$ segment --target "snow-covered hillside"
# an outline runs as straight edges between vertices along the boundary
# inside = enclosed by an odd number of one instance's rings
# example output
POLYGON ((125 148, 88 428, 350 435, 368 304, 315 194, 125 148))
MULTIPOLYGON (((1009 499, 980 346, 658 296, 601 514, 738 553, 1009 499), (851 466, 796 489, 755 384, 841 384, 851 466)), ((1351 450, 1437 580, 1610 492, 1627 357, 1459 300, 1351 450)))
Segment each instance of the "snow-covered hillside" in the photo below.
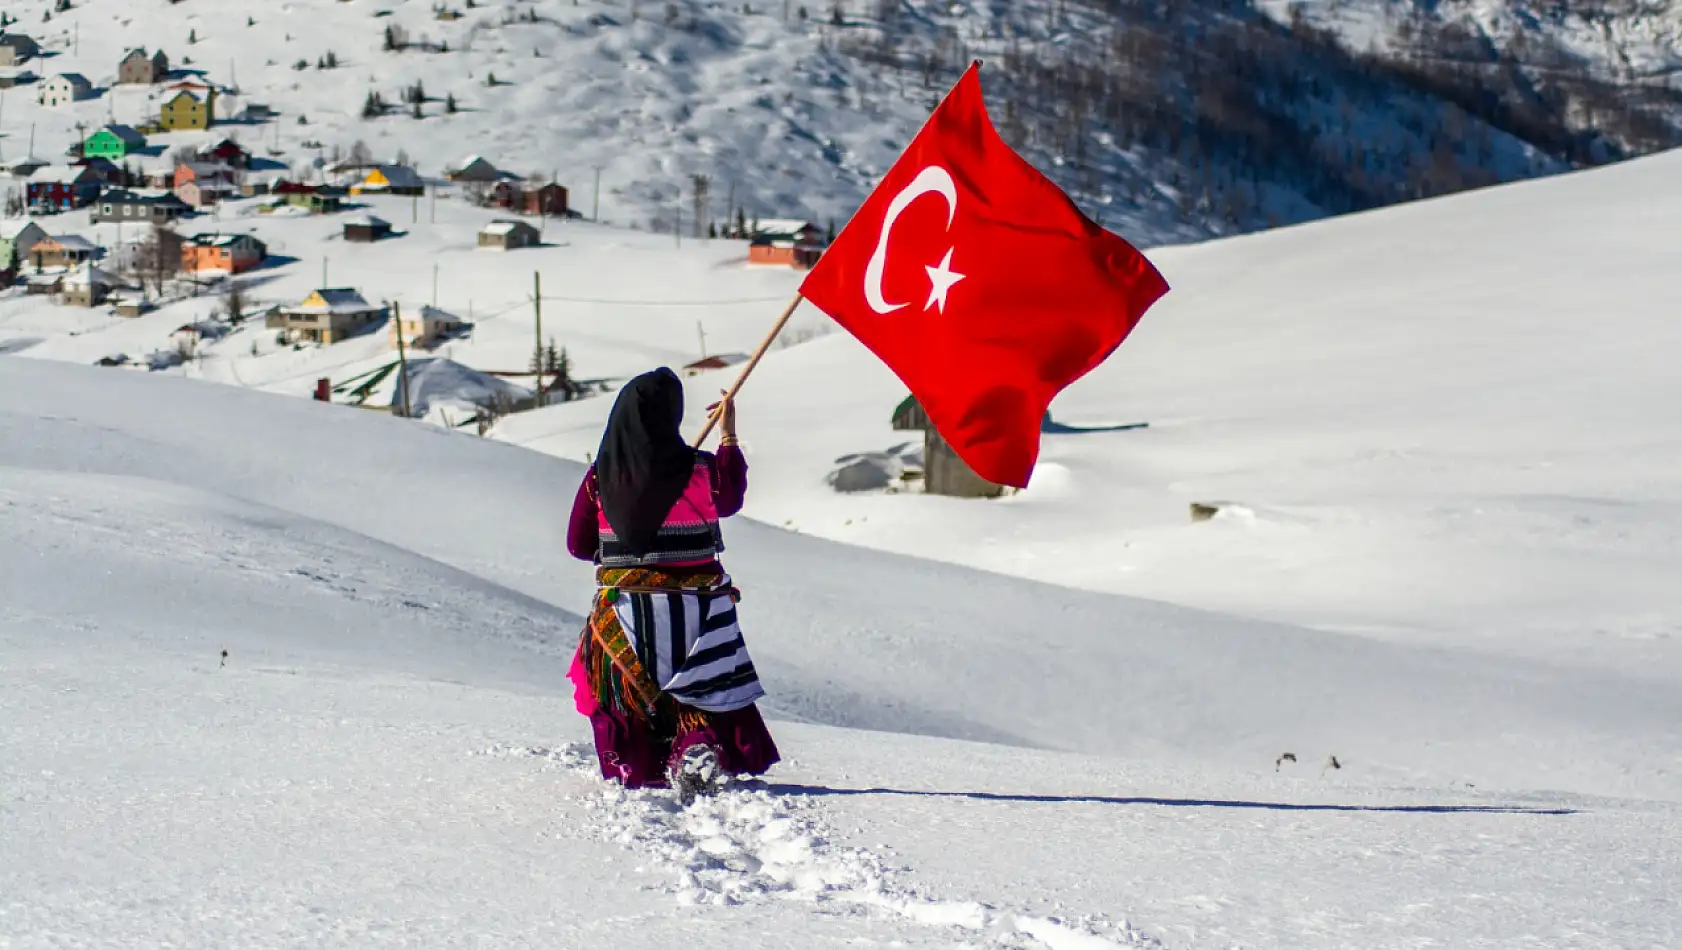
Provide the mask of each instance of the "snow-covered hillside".
MULTIPOLYGON (((991 502, 876 491, 839 495, 825 480, 852 455, 920 455, 920 434, 889 427, 904 387, 854 340, 841 334, 771 356, 742 393, 743 440, 755 466, 748 515, 809 534, 1063 584, 1296 623, 1379 641, 1450 644, 1504 656, 1536 656, 1673 683, 1682 672, 1682 615, 1672 579, 1682 575, 1682 445, 1672 407, 1682 395, 1673 357, 1682 347, 1670 222, 1682 216, 1682 156, 1666 155, 1605 169, 1152 255, 1174 288, 1114 357, 1055 401, 1039 467, 1027 492, 991 502), (1215 521, 1192 522, 1191 502, 1226 504, 1215 521)), ((596 400, 504 420, 497 437, 579 460, 594 450, 609 404, 596 400)), ((703 406, 729 373, 692 381, 691 403, 703 406)))
POLYGON ((1679 934, 1672 894, 1681 886, 1676 681, 1348 637, 1055 588, 860 550, 742 522, 730 525, 731 558, 786 759, 765 782, 680 813, 658 795, 614 793, 588 774, 585 735, 562 673, 589 587, 584 566, 562 562, 560 528, 580 468, 505 445, 386 417, 195 382, 6 357, 0 368, 0 775, 0 933, 11 946, 259 943, 268 946, 464 945, 967 946, 1003 948, 1669 945, 1679 934))
MULTIPOLYGON (((293 167, 348 154, 358 142, 383 161, 402 154, 433 175, 476 152, 521 175, 558 177, 587 216, 601 213, 603 220, 662 230, 744 214, 843 221, 919 126, 938 97, 973 56, 985 58, 988 93, 1004 134, 1107 224, 1146 244, 1200 238, 1558 170, 1561 159, 1356 55, 1277 25, 1242 2, 1172 7, 1134 2, 986 4, 833 2, 728 5, 706 0, 504 0, 459 4, 317 0, 270 3, 83 0, 58 13, 49 0, 14 3, 15 30, 33 33, 54 55, 28 66, 42 75, 79 71, 104 89, 89 101, 40 107, 32 85, 6 92, 4 156, 15 161, 30 148, 49 159, 104 121, 137 123, 157 115, 162 87, 109 85, 127 48, 165 49, 175 63, 236 91, 217 108, 230 117, 251 103, 278 110, 278 119, 222 127, 293 167), (364 118, 371 93, 392 107, 382 118, 364 118), (708 178, 708 199, 696 201, 696 175, 708 178), (411 106, 406 93, 418 85, 425 101, 411 106)), ((154 138, 164 153, 205 136, 179 132, 154 138)))

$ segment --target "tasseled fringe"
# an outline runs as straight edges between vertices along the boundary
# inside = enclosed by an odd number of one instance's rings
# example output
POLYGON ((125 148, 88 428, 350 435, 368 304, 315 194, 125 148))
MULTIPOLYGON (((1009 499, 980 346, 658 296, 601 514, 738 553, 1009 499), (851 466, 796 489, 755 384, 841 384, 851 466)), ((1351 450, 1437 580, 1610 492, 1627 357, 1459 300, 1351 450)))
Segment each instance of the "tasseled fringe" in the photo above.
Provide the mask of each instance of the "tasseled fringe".
MULTIPOLYGON (((620 714, 647 720, 658 730, 675 729, 679 735, 706 728, 710 725, 709 715, 704 711, 678 703, 658 688, 637 660, 615 611, 614 604, 620 589, 683 589, 690 586, 710 587, 722 582, 723 576, 705 576, 697 586, 691 577, 686 584, 655 570, 603 570, 598 574, 602 589, 582 636, 581 660, 597 703, 620 714), (614 643, 623 658, 616 664, 607 643, 614 643)), ((733 600, 739 595, 731 588, 733 600)))

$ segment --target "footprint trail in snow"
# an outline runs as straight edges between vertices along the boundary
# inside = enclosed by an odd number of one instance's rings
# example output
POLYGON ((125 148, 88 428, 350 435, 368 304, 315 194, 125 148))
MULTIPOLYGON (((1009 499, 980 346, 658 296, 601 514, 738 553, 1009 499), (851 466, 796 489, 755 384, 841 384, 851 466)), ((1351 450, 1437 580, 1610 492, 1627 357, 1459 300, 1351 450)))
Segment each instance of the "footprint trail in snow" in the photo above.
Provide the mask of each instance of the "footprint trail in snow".
POLYGON ((532 757, 590 780, 595 788, 578 799, 599 820, 591 824, 592 835, 651 857, 652 868, 672 874, 671 889, 679 906, 736 906, 776 900, 809 902, 826 912, 857 913, 886 912, 931 928, 955 929, 964 935, 963 946, 1058 950, 1118 950, 1133 947, 1160 948, 1162 944, 1125 922, 1115 923, 1099 917, 1065 920, 1027 915, 975 901, 937 900, 903 879, 906 869, 891 866, 883 848, 875 850, 841 845, 831 841, 827 810, 814 798, 774 794, 749 781, 682 808, 667 791, 631 791, 598 779, 594 754, 587 744, 572 743, 556 747, 495 746, 478 754, 505 757, 532 757))

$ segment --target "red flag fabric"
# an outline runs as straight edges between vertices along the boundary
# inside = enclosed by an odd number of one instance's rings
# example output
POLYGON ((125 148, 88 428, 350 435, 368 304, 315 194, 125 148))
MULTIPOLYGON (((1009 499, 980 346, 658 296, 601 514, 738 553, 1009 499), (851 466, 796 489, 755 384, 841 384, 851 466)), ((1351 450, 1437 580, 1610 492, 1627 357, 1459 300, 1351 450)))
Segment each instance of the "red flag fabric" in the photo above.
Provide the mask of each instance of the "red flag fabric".
POLYGON ((987 116, 976 64, 971 66, 802 283, 800 293, 843 326, 889 366, 917 398, 937 430, 976 473, 997 484, 1026 487, 1038 456, 1041 421, 1054 396, 1109 357, 1168 286, 1162 276, 1132 245, 1086 218, 1063 192, 1001 141, 987 116))

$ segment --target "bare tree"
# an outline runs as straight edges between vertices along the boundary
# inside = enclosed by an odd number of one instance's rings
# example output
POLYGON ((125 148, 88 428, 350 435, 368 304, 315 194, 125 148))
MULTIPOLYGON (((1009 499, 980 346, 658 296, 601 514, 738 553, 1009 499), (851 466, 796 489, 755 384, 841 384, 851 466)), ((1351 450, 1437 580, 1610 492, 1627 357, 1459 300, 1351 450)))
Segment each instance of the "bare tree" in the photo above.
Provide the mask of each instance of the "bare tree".
POLYGON ((245 318, 249 303, 244 282, 234 279, 230 279, 225 294, 223 304, 228 323, 233 326, 239 326, 245 318))
POLYGON ((135 271, 141 282, 143 290, 150 285, 154 297, 162 297, 166 283, 180 271, 179 242, 171 239, 175 236, 154 225, 150 233, 137 247, 133 258, 135 271))

